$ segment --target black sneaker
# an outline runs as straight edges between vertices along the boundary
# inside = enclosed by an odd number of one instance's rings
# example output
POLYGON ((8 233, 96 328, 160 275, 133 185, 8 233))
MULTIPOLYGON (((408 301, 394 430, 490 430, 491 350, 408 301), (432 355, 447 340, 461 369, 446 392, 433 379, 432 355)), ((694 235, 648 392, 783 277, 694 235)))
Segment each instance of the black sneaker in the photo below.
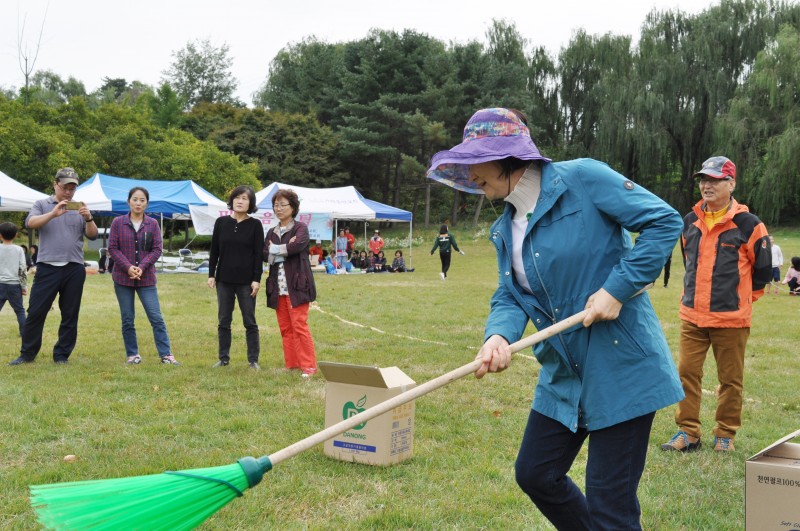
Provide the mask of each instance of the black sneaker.
POLYGON ((17 358, 8 363, 9 366, 13 366, 30 363, 33 363, 33 360, 29 360, 24 358, 21 356, 17 358))
POLYGON ((221 360, 212 366, 212 368, 225 367, 229 365, 229 361, 227 360, 221 360))

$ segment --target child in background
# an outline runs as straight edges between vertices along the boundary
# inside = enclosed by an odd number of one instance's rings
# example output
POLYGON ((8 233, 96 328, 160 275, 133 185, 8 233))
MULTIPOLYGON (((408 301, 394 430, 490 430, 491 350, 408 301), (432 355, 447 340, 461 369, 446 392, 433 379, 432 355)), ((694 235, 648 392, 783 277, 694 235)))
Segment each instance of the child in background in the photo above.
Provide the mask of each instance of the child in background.
POLYGON ((792 257, 791 260, 792 267, 790 267, 784 279, 781 283, 784 284, 788 284, 790 291, 790 295, 800 295, 800 257, 792 257))
MULTIPOLYGON (((771 243, 772 257, 772 280, 769 285, 773 288, 774 294, 777 295, 779 291, 777 283, 780 279, 780 269, 784 264, 784 259, 781 248, 775 242, 774 237, 770 235, 769 239, 771 243)), ((769 288, 766 288, 766 293, 769 294, 769 288)))
POLYGON ((449 234, 447 224, 442 224, 438 235, 430 252, 432 256, 438 247, 439 250, 441 263, 440 279, 445 280, 447 277, 447 273, 450 267, 451 259, 451 248, 464 256, 464 252, 459 249, 454 236, 449 234))
POLYGON ((27 268, 25 253, 21 247, 12 243, 17 234, 17 228, 15 224, 8 222, 0 223, 0 236, 2 240, 0 247, 0 311, 7 300, 16 314, 20 335, 25 324, 26 318, 23 302, 23 295, 27 294, 27 268))

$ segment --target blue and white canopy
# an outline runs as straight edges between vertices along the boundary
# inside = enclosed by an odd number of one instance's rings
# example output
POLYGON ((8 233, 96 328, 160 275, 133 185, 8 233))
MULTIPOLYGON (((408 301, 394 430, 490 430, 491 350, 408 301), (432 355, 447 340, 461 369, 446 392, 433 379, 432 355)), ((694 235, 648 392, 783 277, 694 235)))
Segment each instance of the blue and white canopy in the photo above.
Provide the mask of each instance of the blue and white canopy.
POLYGON ((78 187, 74 198, 87 204, 90 210, 97 215, 113 216, 128 213, 129 209, 127 201, 129 189, 138 186, 148 189, 150 199, 146 213, 153 215, 162 215, 166 218, 177 219, 190 219, 190 205, 211 206, 227 209, 226 204, 191 180, 173 181, 144 180, 123 178, 97 173, 78 187))

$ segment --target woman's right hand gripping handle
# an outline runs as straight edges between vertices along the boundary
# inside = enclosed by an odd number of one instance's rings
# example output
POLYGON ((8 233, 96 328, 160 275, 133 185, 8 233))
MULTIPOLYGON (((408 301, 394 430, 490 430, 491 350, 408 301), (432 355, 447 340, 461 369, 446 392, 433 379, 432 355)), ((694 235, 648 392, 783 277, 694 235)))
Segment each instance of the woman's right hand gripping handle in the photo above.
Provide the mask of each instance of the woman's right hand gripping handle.
POLYGON ((475 377, 479 379, 483 377, 487 372, 500 372, 508 368, 511 361, 512 353, 509 344, 506 339, 499 335, 492 335, 486 341, 476 356, 476 360, 482 360, 482 365, 475 371, 475 377))

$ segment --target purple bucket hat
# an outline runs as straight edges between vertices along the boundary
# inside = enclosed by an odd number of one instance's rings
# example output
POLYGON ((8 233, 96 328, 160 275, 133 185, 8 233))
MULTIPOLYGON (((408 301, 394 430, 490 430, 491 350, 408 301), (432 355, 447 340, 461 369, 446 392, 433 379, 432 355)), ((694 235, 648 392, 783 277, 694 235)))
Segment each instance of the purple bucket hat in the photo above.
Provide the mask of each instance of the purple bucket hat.
POLYGON ((479 194, 484 193, 477 185, 469 180, 468 165, 500 160, 509 157, 513 157, 523 160, 539 160, 551 163, 551 159, 542 156, 532 139, 528 128, 515 113, 505 108, 490 108, 477 111, 465 125, 462 143, 449 150, 439 152, 432 157, 430 167, 427 172, 427 177, 464 192, 479 194))

